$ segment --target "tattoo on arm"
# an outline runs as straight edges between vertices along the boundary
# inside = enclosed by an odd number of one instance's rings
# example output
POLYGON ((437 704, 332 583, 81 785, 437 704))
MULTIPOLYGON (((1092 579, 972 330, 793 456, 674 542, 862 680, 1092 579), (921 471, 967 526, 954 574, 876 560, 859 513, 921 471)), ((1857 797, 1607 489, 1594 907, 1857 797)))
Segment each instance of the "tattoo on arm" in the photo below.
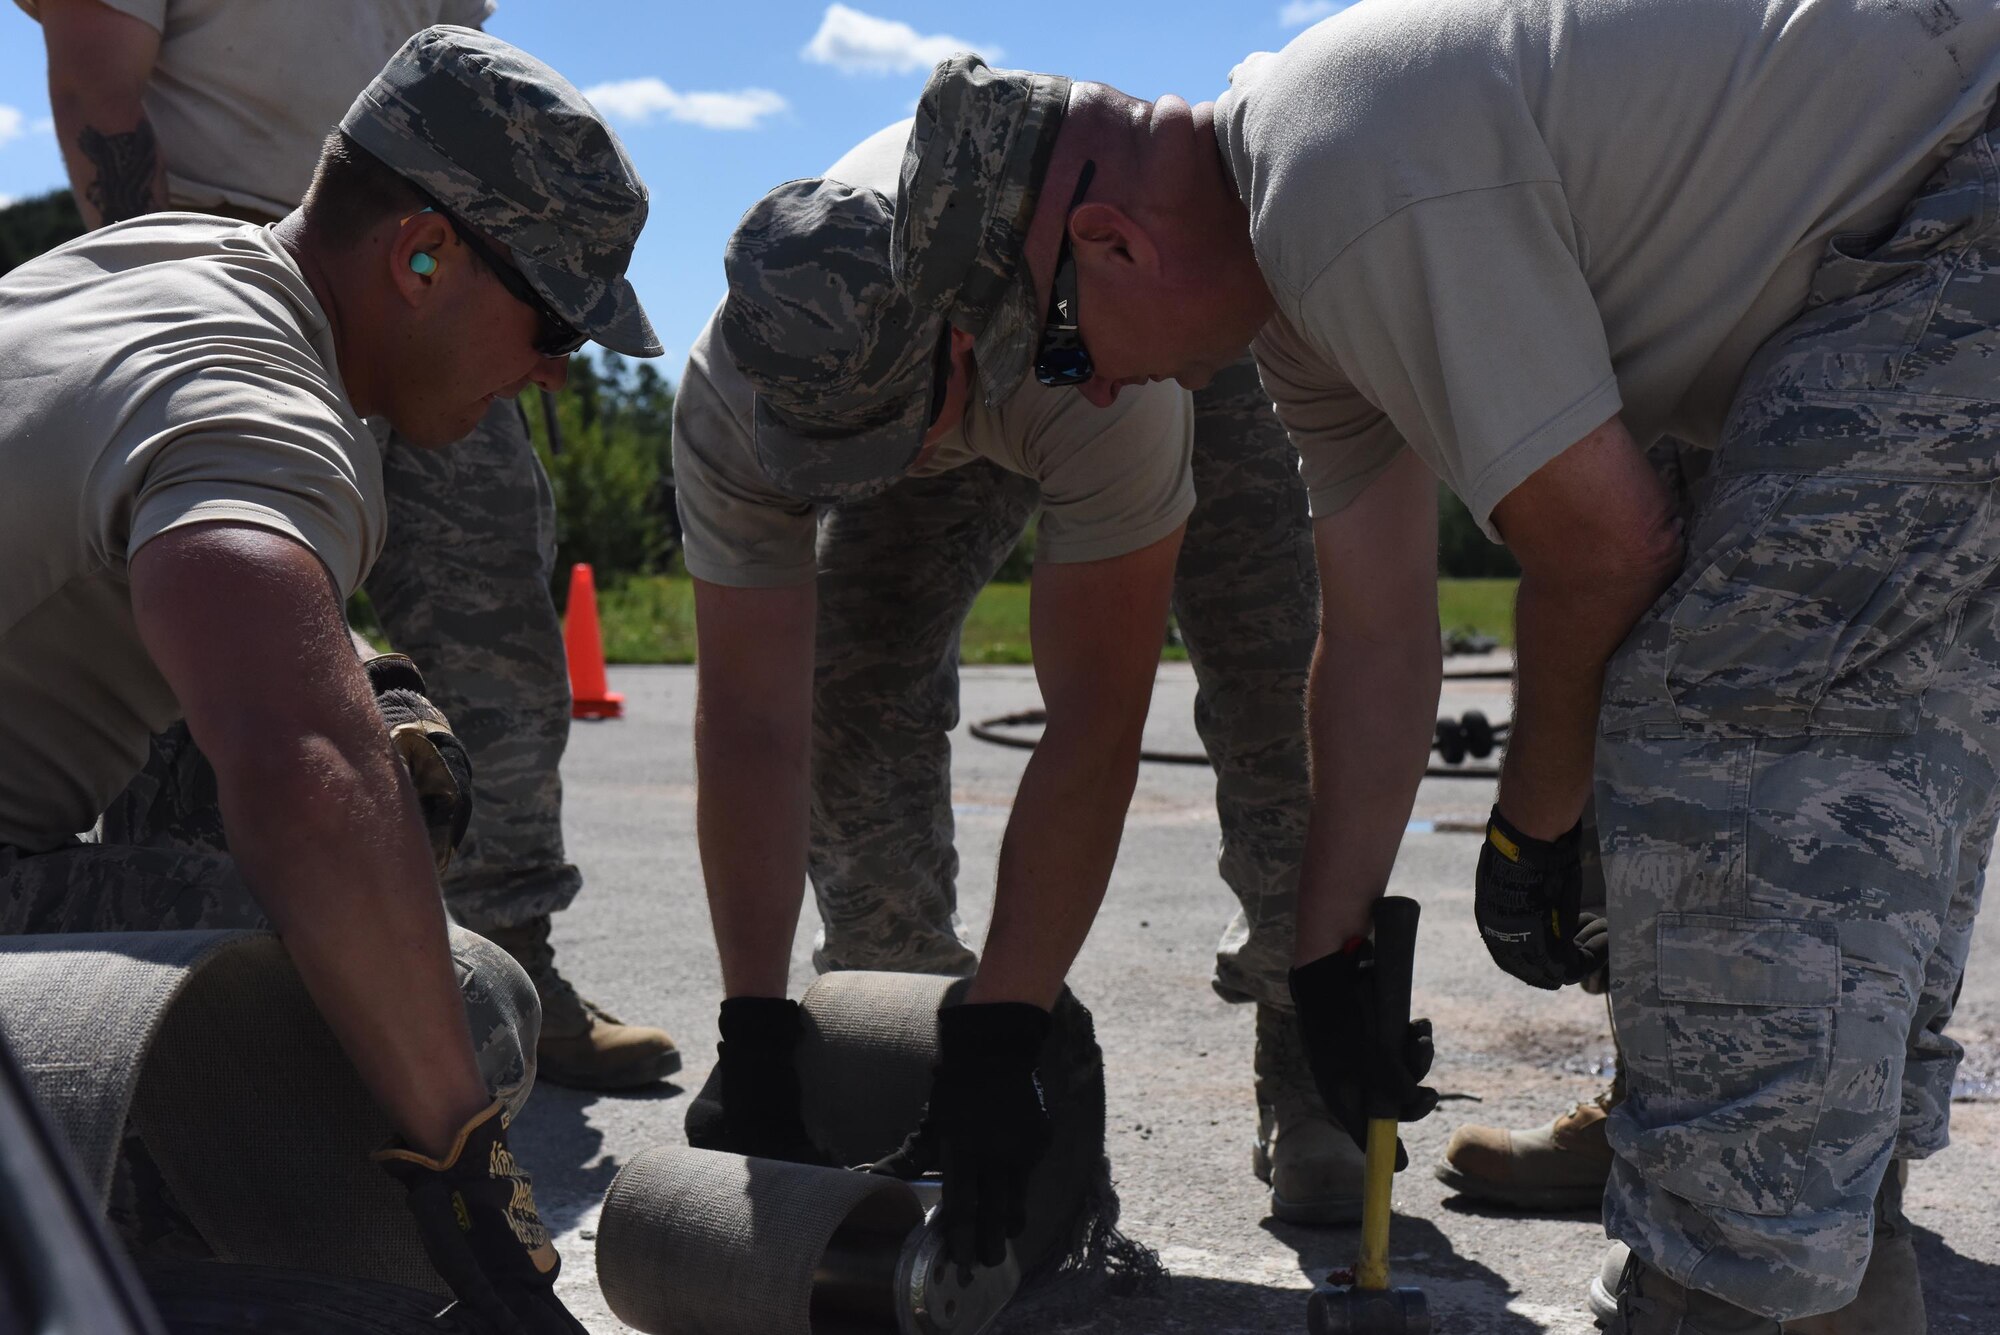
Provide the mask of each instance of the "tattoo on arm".
POLYGON ((154 210, 153 185, 158 162, 155 136, 150 123, 142 120, 133 131, 107 135, 88 125, 82 128, 77 141, 80 151, 92 164, 97 175, 87 188, 89 202, 98 210, 104 224, 126 220, 154 210))

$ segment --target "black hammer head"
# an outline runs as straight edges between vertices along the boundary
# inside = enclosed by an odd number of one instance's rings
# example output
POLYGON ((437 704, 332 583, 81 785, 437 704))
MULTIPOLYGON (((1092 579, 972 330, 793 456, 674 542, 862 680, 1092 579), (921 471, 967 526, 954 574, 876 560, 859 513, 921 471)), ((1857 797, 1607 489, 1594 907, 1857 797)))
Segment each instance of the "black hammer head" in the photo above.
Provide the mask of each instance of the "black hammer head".
POLYGON ((1314 1290, 1308 1302, 1308 1328, 1311 1335, 1431 1335, 1432 1327, 1423 1291, 1410 1287, 1376 1290, 1359 1289, 1351 1285, 1321 1285, 1314 1290))

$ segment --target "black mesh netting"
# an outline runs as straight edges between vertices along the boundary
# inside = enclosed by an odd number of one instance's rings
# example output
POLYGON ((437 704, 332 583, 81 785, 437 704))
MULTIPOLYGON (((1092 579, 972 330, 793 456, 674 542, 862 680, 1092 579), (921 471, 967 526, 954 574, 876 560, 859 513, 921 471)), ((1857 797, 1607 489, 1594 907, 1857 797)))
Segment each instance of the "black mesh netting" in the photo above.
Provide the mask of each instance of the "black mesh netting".
POLYGON ((1025 1274, 1016 1306, 1055 1307, 1104 1293, 1131 1296, 1162 1290, 1170 1278, 1155 1251, 1123 1233, 1118 1227, 1120 1207, 1106 1150, 1106 1097, 1102 1054, 1089 1010, 1066 988, 1054 1011, 1055 1022, 1038 1073, 1056 1134, 1051 1150, 1030 1181, 1029 1226, 1017 1245, 1025 1274))

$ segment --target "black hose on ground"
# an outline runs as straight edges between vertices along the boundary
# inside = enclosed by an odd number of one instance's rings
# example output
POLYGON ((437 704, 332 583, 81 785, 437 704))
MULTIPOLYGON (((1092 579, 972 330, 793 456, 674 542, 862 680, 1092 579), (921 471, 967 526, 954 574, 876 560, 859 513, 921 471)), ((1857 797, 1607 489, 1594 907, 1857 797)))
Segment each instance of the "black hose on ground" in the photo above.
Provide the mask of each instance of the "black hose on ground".
MULTIPOLYGON (((1468 757, 1481 761, 1503 747, 1510 730, 1509 722, 1493 723, 1481 711, 1469 711, 1457 719, 1439 718, 1434 733, 1433 752, 1443 762, 1428 766, 1425 777, 1476 778, 1498 778, 1498 766, 1468 766, 1463 763, 1468 757)), ((1046 711, 1036 708, 972 722, 967 731, 976 739, 995 745, 1032 751, 1036 748, 1039 738, 1010 735, 1002 729, 1046 726, 1046 711)), ((1140 759, 1146 762, 1211 766, 1207 753, 1141 749, 1140 759)))

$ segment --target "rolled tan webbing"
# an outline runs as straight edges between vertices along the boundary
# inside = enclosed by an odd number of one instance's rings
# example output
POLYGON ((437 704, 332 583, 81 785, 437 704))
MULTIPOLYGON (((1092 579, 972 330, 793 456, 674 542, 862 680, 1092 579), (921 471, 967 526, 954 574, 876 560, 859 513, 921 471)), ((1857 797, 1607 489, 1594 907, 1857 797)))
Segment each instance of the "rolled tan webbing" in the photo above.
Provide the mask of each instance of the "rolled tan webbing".
MULTIPOLYGON (((69 1140, 90 1188, 104 1201, 128 1117, 191 1223, 221 1260, 353 1276, 442 1293, 448 1292, 425 1258, 398 1186, 368 1159, 393 1133, 326 1027, 275 935, 250 931, 190 931, 0 937, 0 1020, 51 1120, 69 1140)), ((453 927, 450 941, 459 965, 492 980, 492 1005, 530 1035, 534 993, 524 973, 497 946, 453 927)))
POLYGON ((216 955, 238 947, 256 933, 216 931, 70 934, 0 937, 0 1026, 43 1110, 68 1143, 85 1186, 101 1209, 108 1199, 117 1153, 144 1058, 160 1023, 188 980, 216 955))
POLYGON ((607 1194, 598 1227, 597 1266, 600 1287, 614 1315, 645 1335, 860 1335, 894 1329, 894 1268, 904 1240, 922 1221, 922 1211, 909 1185, 882 1176, 665 1146, 641 1154, 619 1171, 607 1194))
POLYGON ((968 981, 937 975, 842 970, 820 976, 801 998, 805 1032, 798 1055, 806 1125, 818 1143, 843 1164, 871 1163, 895 1151, 920 1121, 929 1096, 933 1068, 937 1057, 937 1011, 948 1001, 958 1001, 968 981))

